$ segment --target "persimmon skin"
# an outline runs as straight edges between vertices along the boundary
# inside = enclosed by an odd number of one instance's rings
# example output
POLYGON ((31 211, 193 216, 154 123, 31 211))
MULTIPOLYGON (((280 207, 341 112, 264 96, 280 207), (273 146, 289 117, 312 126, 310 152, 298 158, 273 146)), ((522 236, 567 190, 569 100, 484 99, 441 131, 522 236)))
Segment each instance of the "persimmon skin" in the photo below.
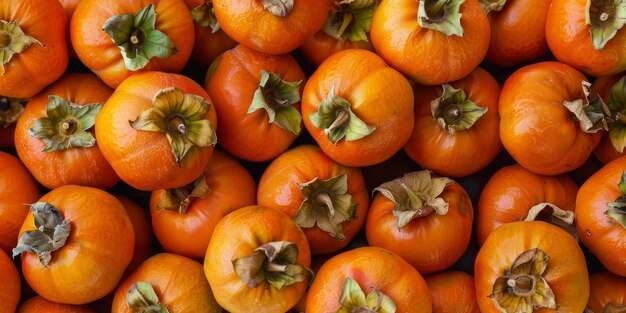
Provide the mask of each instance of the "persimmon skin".
POLYGON ((469 100, 488 110, 470 129, 458 130, 452 135, 442 128, 432 116, 431 109, 431 102, 441 96, 443 91, 441 86, 432 86, 414 85, 415 105, 415 124, 411 137, 404 147, 406 154, 423 168, 427 168, 447 177, 463 177, 473 174, 488 165, 498 154, 503 149, 499 136, 499 125, 498 102, 500 88, 496 80, 485 70, 477 68, 469 75, 458 81, 449 83, 455 88, 464 90, 469 100))
POLYGON ((409 81, 397 71, 387 65, 383 59, 370 51, 359 49, 351 49, 337 52, 323 62, 309 79, 304 89, 302 100, 302 114, 305 127, 320 147, 330 158, 346 166, 358 167, 378 164, 388 159, 401 149, 410 138, 414 123, 413 106, 413 94, 409 81), (366 137, 353 141, 348 141, 344 138, 335 144, 330 141, 323 129, 313 126, 309 116, 319 110, 320 101, 324 100, 333 88, 336 95, 350 101, 352 112, 368 125, 377 128, 366 137))
POLYGON ((580 128, 579 123, 571 118, 570 113, 564 105, 564 101, 573 101, 584 98, 582 82, 586 80, 585 76, 570 66, 558 62, 548 61, 525 66, 509 76, 502 89, 499 101, 500 125, 500 136, 503 146, 520 165, 535 173, 543 175, 558 175, 574 170, 583 164, 588 158, 601 139, 601 133, 584 133, 580 128))
POLYGON ((354 41, 346 40, 342 42, 330 36, 323 31, 319 31, 304 42, 304 43, 299 49, 306 59, 315 65, 318 66, 330 56, 337 52, 349 49, 362 49, 374 52, 374 48, 371 41, 354 41))
POLYGON ((541 203, 551 203, 563 210, 574 212, 578 187, 574 181, 566 175, 552 176, 537 175, 516 164, 499 169, 490 179, 482 190, 477 209, 476 222, 476 239, 478 244, 482 245, 492 231, 504 224, 525 219, 531 207, 541 203))
POLYGON ((375 49, 385 61, 411 79, 421 84, 428 85, 437 85, 463 78, 479 65, 487 53, 490 39, 490 27, 488 19, 477 0, 467 0, 460 6, 461 24, 464 29, 463 38, 455 35, 448 36, 438 31, 420 27, 418 23, 418 13, 419 1, 411 0, 386 0, 381 3, 374 14, 370 31, 372 42, 375 49), (415 60, 428 60, 419 62, 415 60))
POLYGON ((20 287, 21 287, 20 275, 16 267, 9 256, 4 251, 0 250, 0 277, 3 277, 0 281, 0 302, 3 304, 0 308, 0 313, 14 313, 20 300, 21 291, 20 287))
POLYGON ((40 296, 35 296, 21 304, 16 313, 38 313, 42 312, 55 313, 96 313, 93 309, 85 305, 79 305, 62 304, 53 302, 46 299, 40 296))
MULTIPOLYGON (((46 108, 49 100, 49 96, 54 95, 80 106, 96 103, 104 103, 114 91, 92 74, 80 73, 69 73, 31 99, 17 122, 15 140, 17 152, 24 164, 38 181, 47 188, 52 189, 65 185, 72 184, 107 189, 117 184, 120 180, 116 173, 100 151, 97 140, 93 147, 71 147, 67 149, 49 152, 44 152, 45 144, 43 140, 30 135, 29 130, 38 119, 47 117, 46 108)), ((94 132, 93 127, 89 132, 94 132)))
MULTIPOLYGON (((212 156, 214 146, 199 148, 195 147, 190 150, 182 161, 180 166, 176 162, 165 133, 136 130, 131 127, 129 121, 135 121, 142 111, 153 107, 153 97, 160 90, 173 87, 181 89, 183 93, 195 94, 205 99, 210 103, 213 103, 202 87, 189 78, 177 74, 158 72, 141 72, 126 80, 119 86, 107 101, 99 113, 96 122, 96 136, 101 152, 122 180, 134 188, 147 191, 181 187, 195 180, 212 156)), ((215 131, 217 125, 217 118, 214 106, 211 107, 204 117, 215 131)))
POLYGON ((117 195, 115 196, 125 208, 131 222, 135 236, 135 242, 132 261, 125 270, 124 278, 131 273, 152 255, 154 236, 150 222, 150 218, 147 210, 134 201, 124 196, 117 195))
POLYGON ((242 207, 256 204, 256 184, 251 174, 235 159, 220 151, 216 150, 205 171, 205 180, 210 190, 206 197, 193 199, 186 213, 181 215, 179 212, 156 208, 164 193, 164 189, 153 192, 150 202, 150 210, 152 218, 152 226, 159 241, 166 251, 199 260, 204 257, 215 227, 224 216, 242 207))
POLYGON ((433 313, 440 313, 451 312, 460 313, 480 313, 477 303, 475 291, 474 280, 472 276, 463 272, 455 271, 444 271, 439 273, 423 276, 427 284, 432 298, 433 306, 433 313))
POLYGON ((431 313, 432 301, 425 281, 418 271, 397 255, 384 249, 375 247, 362 247, 338 254, 322 265, 309 289, 306 302, 306 313, 322 313, 333 312, 340 307, 339 299, 344 281, 349 277, 358 282, 365 294, 377 289, 394 300, 397 313, 431 313))
POLYGON ((610 302, 619 305, 626 305, 626 278, 607 272, 600 272, 590 276, 590 287, 591 285, 590 295, 588 303, 588 308, 594 311, 594 313, 603 312, 604 307, 610 302))
POLYGON ((23 0, 21 1, 3 1, 0 5, 0 20, 11 22, 19 20, 18 25, 25 34, 38 40, 42 45, 34 43, 20 53, 14 55, 8 63, 4 65, 5 75, 0 74, 0 95, 13 98, 30 98, 63 75, 67 67, 69 61, 67 37, 68 23, 63 7, 58 0, 23 0))

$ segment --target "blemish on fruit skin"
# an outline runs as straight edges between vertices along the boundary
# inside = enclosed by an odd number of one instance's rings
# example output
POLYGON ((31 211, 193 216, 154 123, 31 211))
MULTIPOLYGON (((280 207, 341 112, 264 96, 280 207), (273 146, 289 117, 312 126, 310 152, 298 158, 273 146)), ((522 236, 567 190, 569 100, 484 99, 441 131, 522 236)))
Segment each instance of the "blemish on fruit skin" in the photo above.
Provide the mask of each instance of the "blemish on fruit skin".
POLYGON ((585 233, 587 237, 591 237, 591 234, 590 230, 587 229, 585 232, 585 233))

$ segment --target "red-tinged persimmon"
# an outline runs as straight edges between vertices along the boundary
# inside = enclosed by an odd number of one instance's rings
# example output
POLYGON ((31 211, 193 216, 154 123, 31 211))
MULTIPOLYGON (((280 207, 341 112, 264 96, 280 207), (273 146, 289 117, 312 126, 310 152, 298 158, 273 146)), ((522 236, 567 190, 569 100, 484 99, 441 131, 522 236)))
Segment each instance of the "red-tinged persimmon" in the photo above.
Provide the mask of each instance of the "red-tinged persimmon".
POLYGON ((423 85, 437 85, 460 79, 470 74, 484 58, 489 47, 490 29, 488 18, 477 0, 384 0, 374 14, 370 30, 372 42, 376 50, 385 61, 408 77, 423 85))
POLYGON ((494 174, 483 188, 478 205, 476 219, 476 242, 481 245, 492 231, 504 224, 524 220, 530 221, 535 220, 542 220, 556 225, 575 235, 574 214, 578 186, 571 178, 565 175, 553 176, 546 176, 535 174, 518 165, 512 165, 501 168, 494 174))
POLYGON ((426 282, 432 298, 433 308, 433 313, 480 313, 477 302, 473 277, 467 273, 456 271, 445 271, 439 273, 423 276, 426 282))
POLYGON ((0 303, 3 303, 0 307, 0 313, 14 313, 20 300, 21 291, 20 287, 21 287, 20 275, 16 267, 11 259, 4 251, 0 250, 0 277, 3 277, 0 281, 0 303))
POLYGON ((20 160, 7 153, 0 151, 0 164, 2 164, 2 169, 0 172, 0 221, 2 221, 2 226, 0 229, 0 249, 9 255, 16 244, 20 228, 29 211, 28 206, 37 201, 40 197, 40 190, 35 180, 24 166, 20 160))
POLYGON ((295 59, 290 54, 270 55, 257 52, 243 45, 238 46, 222 54, 209 69, 204 87, 214 103, 218 116, 218 132, 221 146, 230 153, 241 159, 258 162, 273 159, 288 148, 301 133, 302 118, 300 112, 301 94, 305 84, 305 75, 295 59))
POLYGON ((600 272, 590 276, 590 295, 585 313, 615 313, 624 312, 626 309, 626 278, 621 276, 616 275, 609 272, 600 272))
POLYGON ((59 78, 65 71, 69 61, 67 37, 68 24, 63 7, 58 0, 23 0, 21 1, 1 1, 0 6, 0 95, 15 98, 29 98, 59 78))
POLYGON ((149 71, 180 72, 189 60, 194 42, 194 27, 192 17, 185 3, 179 0, 145 0, 129 1, 107 0, 83 0, 77 7, 71 20, 70 31, 71 41, 77 55, 83 64, 98 75, 106 84, 114 88, 127 78, 138 72, 149 71))
POLYGON ((114 91, 92 74, 68 74, 45 89, 29 101, 16 125, 15 141, 17 153, 28 169, 41 184, 50 189, 70 184, 94 187, 102 189, 110 188, 119 182, 119 177, 101 153, 93 133, 93 128, 97 115, 103 104, 114 91))
POLYGON ((211 158, 214 146, 217 140, 215 132, 217 117, 210 99, 202 87, 190 79, 182 75, 159 72, 145 72, 134 75, 119 86, 100 111, 96 120, 96 136, 101 152, 122 180, 134 188, 148 191, 181 187, 194 181, 200 174, 211 158))
POLYGON ((491 63, 500 66, 514 66, 520 63, 536 59, 548 52, 548 46, 546 40, 546 22, 551 1, 517 1, 495 0, 479 0, 489 18, 491 29, 491 37, 486 59, 491 63))
POLYGON ((332 159, 347 166, 368 166, 383 162, 400 150, 410 138, 414 123, 413 107, 414 102, 412 89, 408 81, 397 71, 387 65, 382 58, 370 51, 358 49, 350 49, 336 53, 324 61, 310 78, 305 87, 302 99, 302 113, 305 127, 323 151, 332 159))
POLYGON ((518 70, 507 79, 502 89, 499 101, 500 125, 500 136, 503 146, 520 165, 535 173, 545 175, 558 175, 574 170, 583 164, 588 158, 601 139, 600 130, 605 127, 604 112, 600 109, 596 109, 595 103, 586 96, 589 86, 584 75, 568 65, 551 61, 528 65, 518 70))
POLYGON ((545 27, 547 43, 552 53, 559 61, 574 67, 587 74, 595 77, 609 75, 626 70, 626 29, 623 28, 626 17, 626 2, 619 0, 552 0, 545 27))
POLYGON ((248 206, 233 212, 222 219, 215 228, 204 259, 204 271, 218 303, 228 312, 254 312, 263 313, 286 312, 298 302, 304 293, 311 278, 310 264, 311 258, 308 242, 303 232, 290 217, 279 211, 258 206, 248 206))
POLYGON ((203 272, 202 264, 183 256, 167 253, 160 253, 149 258, 117 287, 111 312, 116 313, 151 312, 196 312, 217 313, 222 312, 214 297, 203 272))
POLYGON ((16 313, 39 313, 43 312, 50 313, 96 313, 93 309, 85 305, 79 305, 63 304, 57 303, 47 300, 40 296, 36 296, 22 303, 19 307, 16 313))
POLYGON ((284 54, 296 49, 300 46, 311 36, 320 30, 325 23, 332 0, 268 0, 252 1, 230 0, 213 0, 213 4, 215 15, 222 30, 233 39, 259 52, 271 54, 284 54))
POLYGON ((28 101, 28 99, 11 98, 2 96, 0 96, 0 147, 14 147, 14 136, 16 124, 28 101))
POLYGON ((402 257, 422 274, 431 273, 443 270, 454 264, 463 254, 467 248, 472 233, 473 209, 470 198, 462 186, 447 177, 433 177, 428 170, 404 174, 404 176, 382 184, 373 190, 378 191, 371 205, 366 224, 366 235, 368 244, 386 249, 402 257))
POLYGON ((626 157, 621 157, 607 164, 594 174, 581 186, 576 199, 576 227, 582 243, 594 253, 607 270, 621 276, 626 276, 626 157))
POLYGON ((25 279, 35 292, 50 301, 67 304, 84 304, 102 298, 115 288, 132 259, 134 244, 134 231, 130 220, 123 205, 113 196, 99 189, 73 185, 65 185, 49 192, 32 205, 20 231, 17 247, 13 251, 14 257, 21 253, 22 271, 25 279))
POLYGON ((540 221, 518 221, 501 226, 491 233, 481 248, 476 258, 474 270, 477 302, 482 313, 520 312, 583 312, 589 296, 589 279, 584 255, 577 242, 570 234, 556 226, 540 221))
POLYGON ((202 259, 205 255, 215 227, 224 216, 240 208, 256 204, 256 184, 251 174, 235 159, 216 149, 211 160, 202 174, 194 183, 181 188, 153 191, 150 202, 150 210, 152 218, 152 226, 159 241, 166 251, 196 259, 202 259))
POLYGON ((301 145, 282 154, 269 165, 261 176, 257 192, 257 203, 262 206, 280 210, 292 218, 303 230, 308 240, 313 254, 322 254, 334 252, 348 245, 362 227, 365 221, 369 205, 369 195, 360 169, 343 166, 335 162, 327 156, 317 147, 306 145, 301 145))
POLYGON ((470 175, 485 167, 495 158, 502 148, 499 136, 499 125, 498 102, 500 88, 496 80, 487 72, 481 68, 477 68, 469 75, 461 80, 440 86, 414 85, 415 107, 415 124, 411 137, 404 148, 409 157, 423 168, 432 170, 439 174, 451 177, 461 177, 470 175))
POLYGON ((599 96, 606 104, 611 113, 610 120, 608 124, 609 132, 604 132, 600 142, 594 151, 596 158, 605 164, 624 155, 624 149, 626 146, 626 72, 614 75, 599 77, 594 82, 591 88, 593 98, 599 96))
POLYGON ((432 304, 427 285, 420 273, 400 257, 384 249, 373 247, 362 247, 338 254, 322 265, 309 289, 306 304, 306 313, 349 312, 385 312, 408 313, 430 313, 432 304))
POLYGON ((131 222, 135 236, 135 240, 133 257, 125 272, 125 276, 131 273, 152 255, 154 237, 151 226, 148 211, 135 202, 124 196, 116 195, 116 197, 125 208, 131 222))

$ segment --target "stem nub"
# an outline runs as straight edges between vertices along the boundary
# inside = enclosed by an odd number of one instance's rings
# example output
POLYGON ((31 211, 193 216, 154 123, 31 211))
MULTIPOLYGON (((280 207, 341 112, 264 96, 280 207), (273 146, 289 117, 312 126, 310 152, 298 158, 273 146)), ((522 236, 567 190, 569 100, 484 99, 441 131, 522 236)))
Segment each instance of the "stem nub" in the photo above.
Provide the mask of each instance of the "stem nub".
POLYGON ((174 115, 176 116, 171 117, 168 122, 168 129, 169 131, 177 134, 183 136, 187 133, 187 129, 184 118, 183 118, 178 115, 174 115))
POLYGON ((11 44, 12 39, 10 35, 6 33, 0 33, 0 49, 3 49, 7 47, 11 44))
POLYGON ((348 122, 350 118, 349 113, 347 110, 341 110, 336 114, 336 118, 333 122, 328 128, 324 129, 324 132, 327 134, 343 126, 348 122))

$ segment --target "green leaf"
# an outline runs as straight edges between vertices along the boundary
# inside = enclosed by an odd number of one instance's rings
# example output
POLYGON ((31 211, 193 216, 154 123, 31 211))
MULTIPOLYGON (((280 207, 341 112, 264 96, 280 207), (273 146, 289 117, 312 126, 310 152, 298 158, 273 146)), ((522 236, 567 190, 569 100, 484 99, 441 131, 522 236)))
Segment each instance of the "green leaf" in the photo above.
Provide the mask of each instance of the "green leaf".
POLYGON ((441 32, 447 36, 454 35, 461 37, 464 35, 464 30, 461 24, 461 18, 460 7, 466 0, 423 0, 419 1, 418 16, 418 23, 420 27, 435 30, 441 32))
POLYGON ((194 21, 203 27, 211 29, 211 33, 215 33, 220 30, 220 26, 214 13, 213 5, 211 0, 205 2, 191 10, 191 14, 194 21))
POLYGON ((302 81, 294 82, 289 82, 282 80, 279 74, 262 70, 259 85, 255 93, 247 112, 249 114, 261 109, 264 109, 268 115, 268 119, 269 123, 273 123, 295 135, 299 134, 301 130, 300 126, 302 118, 299 111, 292 106, 301 101, 300 91, 299 87, 302 81))
POLYGON ((489 109, 481 107, 467 98, 466 93, 461 89, 456 89, 448 84, 442 84, 443 90, 442 96, 436 99, 431 102, 431 113, 433 117, 441 127, 452 136, 457 130, 463 130, 470 129, 489 109))
POLYGON ((589 29, 593 44, 596 50, 602 50, 605 46, 617 33, 626 23, 626 2, 622 0, 587 0, 585 13, 586 23, 590 26, 589 29))
POLYGON ((13 56, 24 51, 33 44, 37 44, 43 47, 43 44, 33 37, 26 35, 18 24, 19 23, 19 19, 10 22, 0 19, 0 70, 1 75, 4 75, 6 71, 5 67, 11 60, 13 56))
POLYGON ((377 7, 376 1, 372 0, 343 0, 337 5, 338 9, 330 13, 322 29, 328 35, 342 42, 349 40, 353 42, 364 41, 368 41, 367 35, 370 30, 372 18, 377 7))
POLYGON ((626 147, 626 125, 619 123, 621 124, 614 124, 611 128, 609 132, 609 136, 611 143, 615 150, 619 152, 619 153, 623 153, 624 151, 624 147, 626 147))
POLYGON ((369 312, 378 313, 396 313, 396 306, 393 300, 379 290, 375 289, 366 296, 365 294, 357 282, 350 277, 347 277, 344 281, 339 299, 340 308, 335 313, 369 312))

